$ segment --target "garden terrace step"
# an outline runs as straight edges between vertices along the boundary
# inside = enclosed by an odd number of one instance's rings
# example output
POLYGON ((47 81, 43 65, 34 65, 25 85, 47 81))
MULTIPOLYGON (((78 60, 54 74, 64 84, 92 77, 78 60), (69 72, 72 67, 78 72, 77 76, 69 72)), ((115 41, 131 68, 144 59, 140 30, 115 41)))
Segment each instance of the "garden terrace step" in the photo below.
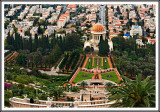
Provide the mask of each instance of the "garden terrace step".
POLYGON ((82 68, 86 68, 85 67, 89 58, 88 56, 87 56, 83 65, 82 68))
POLYGON ((109 57, 107 57, 110 68, 114 68, 112 66, 112 64, 109 57))
POLYGON ((92 66, 94 66, 94 57, 91 58, 93 58, 92 61, 92 66))
POLYGON ((69 83, 73 83, 72 82, 80 71, 82 69, 78 68, 77 70, 70 80, 69 83))

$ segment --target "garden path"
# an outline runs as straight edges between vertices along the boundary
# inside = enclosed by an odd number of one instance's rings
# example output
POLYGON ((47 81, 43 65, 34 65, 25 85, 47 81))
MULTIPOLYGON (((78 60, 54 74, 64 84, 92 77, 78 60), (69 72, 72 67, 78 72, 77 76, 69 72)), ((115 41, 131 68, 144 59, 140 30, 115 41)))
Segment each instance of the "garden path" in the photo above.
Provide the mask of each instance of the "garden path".
POLYGON ((93 58, 92 61, 92 66, 94 66, 94 57, 91 58, 93 58))
POLYGON ((110 68, 114 68, 112 66, 112 64, 109 57, 107 57, 110 68))
POLYGON ((88 56, 87 56, 83 65, 82 68, 86 68, 85 67, 89 58, 88 56))
POLYGON ((79 67, 78 69, 74 75, 72 77, 69 82, 70 83, 72 83, 72 80, 73 82, 75 78, 80 71, 81 69, 79 67))
POLYGON ((70 75, 68 74, 57 73, 54 69, 54 66, 53 68, 52 66, 51 71, 38 70, 42 73, 46 73, 48 75, 62 75, 60 76, 64 75, 62 76, 66 75, 70 75))
POLYGON ((102 80, 101 74, 101 70, 98 70, 98 65, 96 70, 95 68, 93 71, 94 72, 92 78, 92 80, 97 79, 97 75, 98 75, 98 79, 101 80, 102 80))

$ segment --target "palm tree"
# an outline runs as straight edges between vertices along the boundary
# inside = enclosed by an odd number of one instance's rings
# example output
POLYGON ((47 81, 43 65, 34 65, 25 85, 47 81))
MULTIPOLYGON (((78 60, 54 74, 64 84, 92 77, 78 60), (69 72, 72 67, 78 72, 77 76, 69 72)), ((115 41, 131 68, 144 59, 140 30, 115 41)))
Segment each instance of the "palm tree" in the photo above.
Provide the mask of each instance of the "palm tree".
POLYGON ((110 92, 107 94, 109 102, 110 101, 115 101, 115 103, 110 107, 155 107, 155 80, 148 80, 152 77, 150 76, 149 76, 144 80, 142 82, 142 75, 138 75, 137 77, 136 75, 136 80, 134 81, 124 76, 122 76, 124 80, 124 84, 123 85, 118 87, 114 86, 107 90, 110 92))
POLYGON ((108 82, 104 85, 107 87, 115 86, 114 85, 114 84, 110 82, 108 82))
POLYGON ((82 81, 80 85, 83 87, 84 90, 84 87, 88 84, 86 82, 82 81))
POLYGON ((64 94, 63 91, 64 90, 60 87, 53 87, 55 88, 51 88, 49 89, 50 95, 54 96, 56 101, 59 101, 57 100, 61 97, 60 96, 64 94))

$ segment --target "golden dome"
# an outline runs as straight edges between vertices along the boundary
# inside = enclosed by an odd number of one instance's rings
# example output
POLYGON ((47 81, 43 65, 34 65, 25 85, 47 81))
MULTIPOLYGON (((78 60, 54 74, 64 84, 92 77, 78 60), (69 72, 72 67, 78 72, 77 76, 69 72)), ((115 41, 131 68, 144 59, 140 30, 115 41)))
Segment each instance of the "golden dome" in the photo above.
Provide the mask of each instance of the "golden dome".
POLYGON ((105 29, 103 25, 99 23, 95 24, 91 29, 93 31, 97 32, 101 32, 105 31, 105 29))

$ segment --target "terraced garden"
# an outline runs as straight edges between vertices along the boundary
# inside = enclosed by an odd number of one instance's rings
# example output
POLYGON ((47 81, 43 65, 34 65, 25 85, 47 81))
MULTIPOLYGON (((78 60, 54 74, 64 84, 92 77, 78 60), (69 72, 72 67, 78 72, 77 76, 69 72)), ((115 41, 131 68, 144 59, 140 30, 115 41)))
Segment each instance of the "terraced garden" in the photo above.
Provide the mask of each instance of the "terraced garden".
POLYGON ((93 65, 92 67, 92 62, 93 58, 89 58, 85 67, 86 68, 91 69, 95 67, 93 65), (90 59, 90 63, 89 61, 90 59))
POLYGON ((68 72, 73 72, 71 71, 75 69, 74 68, 78 65, 76 64, 81 62, 78 61, 83 57, 80 57, 80 54, 77 52, 72 52, 70 53, 65 53, 64 58, 59 67, 63 72, 67 71, 68 72))
POLYGON ((102 73, 101 75, 103 80, 104 79, 109 80, 115 82, 116 83, 120 83, 120 81, 115 72, 111 72, 109 73, 102 73))
POLYGON ((103 58, 103 67, 100 67, 104 69, 110 68, 107 58, 103 58))
POLYGON ((91 79, 93 75, 93 74, 80 71, 77 75, 73 82, 74 83, 76 83, 84 80, 91 79))
POLYGON ((101 67, 101 63, 102 59, 100 58, 94 58, 94 68, 97 68, 97 65, 100 69, 101 67))
POLYGON ((105 69, 110 68, 107 58, 103 58, 103 67, 102 64, 102 58, 94 58, 94 65, 93 67, 92 64, 93 58, 90 58, 88 59, 86 66, 85 67, 85 68, 92 69, 93 68, 97 68, 97 64, 99 69, 100 68, 105 69), (90 59, 90 63, 89 60, 90 59), (97 61, 98 61, 98 62, 97 63, 97 61))

